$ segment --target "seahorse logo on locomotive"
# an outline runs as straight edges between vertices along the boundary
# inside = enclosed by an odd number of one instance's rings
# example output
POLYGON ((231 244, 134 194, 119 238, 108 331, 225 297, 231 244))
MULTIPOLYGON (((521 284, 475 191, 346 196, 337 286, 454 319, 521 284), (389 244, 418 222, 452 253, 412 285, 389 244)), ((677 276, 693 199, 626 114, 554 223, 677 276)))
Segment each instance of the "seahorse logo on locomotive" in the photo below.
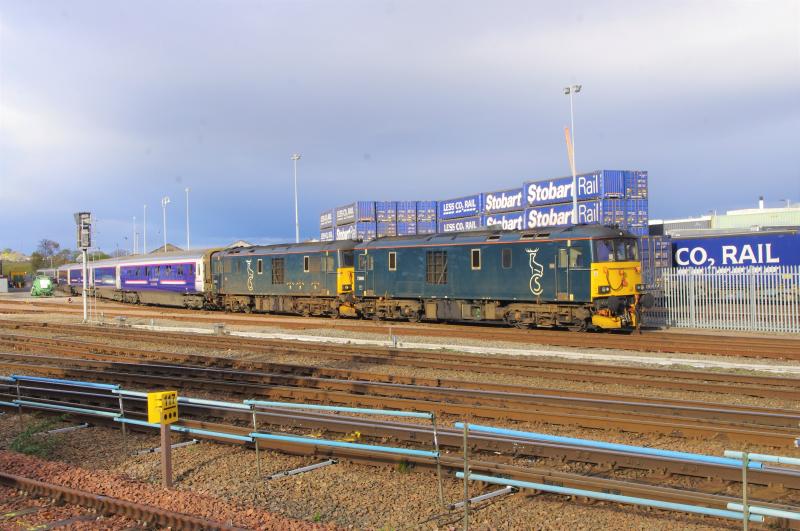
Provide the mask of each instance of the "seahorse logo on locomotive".
POLYGON ((246 259, 247 279, 247 287, 248 291, 253 291, 254 288, 253 283, 254 276, 254 272, 251 266, 252 259, 246 259))
POLYGON ((529 283, 530 289, 533 295, 540 296, 543 290, 540 281, 544 274, 544 266, 536 261, 536 257, 539 251, 539 247, 534 249, 525 249, 529 256, 529 264, 532 274, 529 283))

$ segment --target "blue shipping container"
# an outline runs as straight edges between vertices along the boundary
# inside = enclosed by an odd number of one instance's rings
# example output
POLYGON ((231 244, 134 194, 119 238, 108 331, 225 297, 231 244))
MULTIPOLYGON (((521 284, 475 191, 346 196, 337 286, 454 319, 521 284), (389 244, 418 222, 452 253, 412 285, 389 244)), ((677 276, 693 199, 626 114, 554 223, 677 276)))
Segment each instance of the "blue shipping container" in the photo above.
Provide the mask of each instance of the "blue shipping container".
MULTIPOLYGON (((418 222, 436 222, 437 218, 438 201, 418 201, 416 204, 416 213, 418 222)), ((434 233, 435 231, 435 225, 434 227, 434 233)))
POLYGON ((377 237, 396 236, 397 234, 397 224, 394 222, 382 222, 378 221, 376 227, 376 233, 377 237))
POLYGON ((322 229, 329 228, 333 226, 333 218, 334 212, 331 208, 330 210, 323 211, 320 215, 320 228, 322 229))
POLYGON ((335 237, 335 228, 329 228, 327 229, 321 229, 320 234, 320 241, 326 242, 329 241, 334 241, 335 237))
MULTIPOLYGON (((624 185, 623 170, 598 170, 590 173, 581 174, 576 177, 579 201, 602 198, 615 198, 624 196, 624 185)), ((527 182, 524 186, 527 206, 537 206, 570 202, 573 200, 572 183, 572 176, 527 182)))
POLYGON ((368 241, 374 239, 376 236, 376 222, 360 222, 342 226, 335 226, 335 238, 337 241, 346 240, 359 240, 368 241))
POLYGON ((437 231, 437 223, 435 219, 430 221, 417 221, 416 226, 416 230, 417 234, 435 234, 437 231))
POLYGON ((647 225, 649 221, 649 214, 648 199, 627 199, 626 214, 625 223, 628 225, 647 225))
POLYGON ((750 267, 793 266, 800 265, 800 231, 785 231, 692 238, 672 238, 673 266, 678 267, 750 267))
POLYGON ((376 220, 379 222, 396 222, 397 218, 397 202, 393 201, 382 201, 375 203, 376 220))
POLYGON ((648 172, 646 171, 634 170, 636 171, 625 171, 624 175, 625 197, 633 199, 648 199, 648 172))
POLYGON ((481 201, 483 197, 479 194, 474 195, 439 201, 437 216, 439 221, 464 217, 473 216, 482 213, 482 206, 481 201))
POLYGON ((525 227, 525 211, 518 211, 516 212, 510 212, 484 215, 483 219, 485 227, 503 230, 523 230, 525 227))
POLYGON ((482 195, 483 212, 489 214, 501 212, 519 211, 525 209, 524 196, 524 192, 523 188, 516 188, 512 189, 504 190, 493 192, 487 192, 482 195))
POLYGON ((397 204, 397 222, 405 222, 412 223, 417 221, 417 201, 399 201, 397 204))
POLYGON ((406 235, 417 235, 417 222, 413 222, 397 221, 397 234, 401 236, 406 235))
MULTIPOLYGON (((582 224, 625 225, 625 217, 626 201, 621 199, 601 199, 603 200, 583 201, 578 203, 578 221, 582 224)), ((572 226, 572 203, 549 205, 531 208, 525 210, 526 229, 572 226)))
POLYGON ((375 222, 375 203, 370 201, 358 201, 345 206, 339 207, 335 209, 334 218, 335 225, 343 225, 352 223, 358 221, 375 222))
POLYGON ((438 232, 442 233, 461 232, 479 230, 483 228, 483 220, 482 216, 476 216, 472 217, 438 221, 438 232))

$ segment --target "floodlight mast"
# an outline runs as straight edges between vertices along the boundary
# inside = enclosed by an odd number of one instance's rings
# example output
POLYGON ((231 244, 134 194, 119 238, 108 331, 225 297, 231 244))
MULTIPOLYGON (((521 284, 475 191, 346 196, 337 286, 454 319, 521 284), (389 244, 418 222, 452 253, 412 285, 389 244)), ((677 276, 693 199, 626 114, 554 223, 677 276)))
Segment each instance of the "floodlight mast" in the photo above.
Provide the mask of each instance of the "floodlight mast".
POLYGON ((573 96, 581 91, 583 85, 577 84, 564 87, 564 94, 570 96, 570 117, 571 121, 570 132, 572 148, 571 153, 572 185, 573 199, 573 210, 572 217, 574 226, 578 224, 578 205, 577 207, 578 197, 576 172, 575 159, 575 144, 574 121, 573 96))

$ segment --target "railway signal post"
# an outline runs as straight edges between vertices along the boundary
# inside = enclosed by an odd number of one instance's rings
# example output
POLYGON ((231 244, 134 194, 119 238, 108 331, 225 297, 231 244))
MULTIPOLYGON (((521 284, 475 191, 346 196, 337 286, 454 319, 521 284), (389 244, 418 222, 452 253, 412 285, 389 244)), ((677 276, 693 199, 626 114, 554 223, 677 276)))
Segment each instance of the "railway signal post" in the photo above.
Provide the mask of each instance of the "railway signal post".
POLYGON ((178 420, 177 395, 177 391, 162 391, 147 393, 148 415, 148 422, 160 424, 161 438, 161 457, 162 483, 165 488, 172 488, 173 484, 173 476, 172 471, 170 425, 178 420))
POLYGON ((77 226, 77 247, 81 249, 82 255, 82 291, 83 313, 83 321, 85 324, 88 320, 87 276, 88 272, 88 250, 91 246, 91 212, 80 212, 73 215, 77 226))

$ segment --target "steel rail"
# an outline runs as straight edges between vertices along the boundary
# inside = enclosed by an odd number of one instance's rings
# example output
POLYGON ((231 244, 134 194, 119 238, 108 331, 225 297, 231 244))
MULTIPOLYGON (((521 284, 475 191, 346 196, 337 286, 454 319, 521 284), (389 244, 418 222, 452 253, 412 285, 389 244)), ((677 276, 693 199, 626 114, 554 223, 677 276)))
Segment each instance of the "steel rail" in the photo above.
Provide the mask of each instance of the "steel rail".
MULTIPOLYGON (((646 368, 590 363, 529 360, 519 356, 492 356, 491 361, 478 355, 401 350, 390 353, 388 349, 341 346, 298 345, 294 343, 243 338, 212 337, 195 334, 138 330, 115 330, 81 327, 73 325, 48 325, 51 331, 57 329, 76 332, 86 335, 116 338, 129 341, 147 341, 171 345, 177 340, 183 343, 211 349, 229 348, 264 351, 275 354, 281 351, 288 353, 374 363, 497 374, 557 378, 576 381, 634 385, 716 393, 730 393, 730 386, 720 384, 736 382, 738 393, 753 396, 799 399, 800 393, 797 389, 798 378, 733 374, 729 373, 646 368), (680 380, 696 380, 686 382, 680 380)), ((26 324, 18 327, 46 329, 37 324, 26 324)))
MULTIPOLYGON (((373 389, 370 384, 354 383, 351 392, 322 389, 256 384, 226 379, 187 378, 187 373, 171 366, 172 375, 158 375, 149 370, 142 372, 119 372, 108 367, 99 370, 28 364, 4 363, 0 365, 17 371, 38 370, 60 377, 129 383, 145 386, 162 385, 181 388, 208 388, 229 393, 234 396, 267 397, 271 400, 287 400, 361 407, 388 407, 396 409, 419 410, 461 416, 469 414, 481 418, 535 421, 608 429, 619 428, 646 433, 680 434, 690 437, 705 437, 723 435, 731 439, 773 446, 789 446, 795 442, 795 432, 787 428, 766 427, 692 418, 676 418, 663 415, 659 417, 632 412, 635 408, 621 416, 616 416, 606 411, 588 411, 585 406, 537 406, 532 402, 519 403, 523 407, 509 407, 509 403, 492 399, 493 404, 459 403, 431 400, 427 389, 420 398, 396 397, 397 388, 384 395, 360 394, 373 389)), ((147 368, 132 363, 132 368, 141 371, 147 368)), ((410 396, 420 396, 412 392, 410 396)))
POLYGON ((78 505, 96 510, 100 514, 114 514, 127 517, 153 525, 175 529, 190 530, 236 530, 243 529, 212 520, 176 512, 157 507, 129 501, 105 495, 96 494, 86 491, 24 477, 0 471, 0 482, 23 491, 39 496, 48 497, 74 505, 78 505))
MULTIPOLYGON (((308 319, 304 322, 299 322, 297 317, 285 317, 269 315, 259 316, 232 316, 215 312, 202 312, 194 310, 169 309, 157 310, 134 310, 124 305, 101 303, 118 314, 139 317, 153 316, 181 321, 194 321, 203 320, 245 325, 252 324, 263 325, 268 323, 284 328, 303 329, 320 325, 340 329, 370 332, 385 331, 391 328, 395 334, 402 333, 440 337, 452 337, 482 339, 492 338, 528 343, 533 342, 561 346, 618 348, 630 350, 665 352, 698 353, 737 355, 752 357, 772 357, 786 359, 798 359, 799 354, 789 358, 786 353, 800 353, 800 347, 797 340, 781 338, 745 337, 721 338, 706 334, 667 332, 649 332, 643 335, 601 334, 571 334, 560 331, 546 330, 513 330, 492 325, 484 326, 480 324, 446 324, 428 323, 412 325, 404 322, 389 322, 377 324, 362 321, 344 322, 340 319, 334 323, 327 319, 308 319)), ((79 313, 78 309, 67 308, 56 304, 27 303, 29 307, 33 305, 45 308, 50 311, 69 313, 79 313)), ((6 301, 18 305, 21 301, 6 301)))

